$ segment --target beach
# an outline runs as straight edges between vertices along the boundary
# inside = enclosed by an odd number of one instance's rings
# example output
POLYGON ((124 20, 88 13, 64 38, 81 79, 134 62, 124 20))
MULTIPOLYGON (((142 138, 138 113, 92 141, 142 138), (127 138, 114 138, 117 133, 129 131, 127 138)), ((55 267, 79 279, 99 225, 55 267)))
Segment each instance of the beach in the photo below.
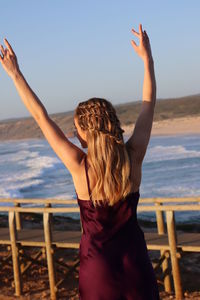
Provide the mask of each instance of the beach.
MULTIPOLYGON (((192 116, 188 116, 188 117, 169 119, 160 121, 154 121, 153 124, 151 135, 154 136, 159 135, 157 136, 169 135, 198 134, 200 134, 200 116, 196 116, 196 117, 192 116)), ((134 125, 125 125, 121 127, 125 130, 125 135, 130 135, 133 131, 134 125)))
MULTIPOLYGON (((189 115, 188 116, 182 117, 170 118, 162 120, 157 121, 153 121, 153 124, 151 134, 153 136, 160 135, 172 135, 195 134, 200 134, 200 115, 195 116, 189 115)), ((20 120, 14 123, 0 123, 0 141, 13 140, 24 140, 32 138, 36 138, 45 139, 41 131, 38 127, 35 121, 31 119, 27 120, 20 120)), ((121 126, 124 130, 124 135, 131 135, 135 124, 134 122, 126 126, 123 122, 121 126)), ((62 128, 65 133, 66 137, 70 138, 74 137, 74 132, 70 129, 66 130, 62 123, 62 128)), ((59 119, 55 118, 55 122, 59 125, 59 119)))

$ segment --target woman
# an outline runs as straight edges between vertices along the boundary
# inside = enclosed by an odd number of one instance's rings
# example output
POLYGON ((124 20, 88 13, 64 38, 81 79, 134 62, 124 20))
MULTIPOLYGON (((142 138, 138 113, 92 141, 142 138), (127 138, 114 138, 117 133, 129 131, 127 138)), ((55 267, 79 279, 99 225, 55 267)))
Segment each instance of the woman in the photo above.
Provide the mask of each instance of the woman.
POLYGON ((12 79, 21 98, 29 111, 36 121, 52 148, 71 173, 77 194, 77 198, 80 209, 83 232, 80 245, 79 296, 81 300, 120 300, 124 299, 145 300, 151 300, 160 299, 155 275, 148 254, 143 232, 137 222, 136 210, 140 195, 139 190, 141 179, 142 164, 150 138, 156 99, 156 86, 153 60, 148 35, 139 24, 139 33, 132 29, 133 34, 139 39, 139 46, 132 40, 132 45, 135 51, 142 59, 144 63, 144 75, 142 107, 133 132, 126 145, 123 140, 122 130, 114 108, 110 102, 104 99, 92 98, 79 104, 75 111, 74 122, 77 132, 77 136, 83 148, 88 148, 87 156, 84 151, 69 141, 62 131, 50 118, 45 108, 31 89, 20 71, 15 53, 7 40, 4 40, 7 48, 1 47, 0 61, 4 69, 12 79))

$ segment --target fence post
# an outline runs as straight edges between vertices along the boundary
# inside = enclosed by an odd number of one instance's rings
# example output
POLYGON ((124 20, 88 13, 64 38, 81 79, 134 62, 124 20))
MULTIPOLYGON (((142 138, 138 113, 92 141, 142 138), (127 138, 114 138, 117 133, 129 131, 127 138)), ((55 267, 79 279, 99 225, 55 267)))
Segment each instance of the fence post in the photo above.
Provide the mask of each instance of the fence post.
MULTIPOLYGON (((165 273, 164 282, 164 287, 166 292, 170 293, 172 290, 171 286, 170 275, 166 273, 169 268, 168 259, 166 256, 164 260, 162 263, 162 270, 164 275, 165 273)), ((165 233, 164 213, 163 211, 158 211, 157 209, 156 214, 157 226, 158 234, 161 235, 165 233)), ((163 205, 163 203, 157 202, 154 204, 157 206, 163 205)), ((163 256, 165 252, 165 250, 160 250, 161 257, 162 256, 163 256)))
POLYGON ((15 290, 15 294, 16 296, 20 296, 22 292, 22 284, 20 268, 19 259, 19 252, 18 247, 16 241, 16 233, 15 216, 15 212, 13 211, 9 211, 9 228, 11 244, 12 257, 13 267, 14 278, 15 290))
MULTIPOLYGON (((52 213, 49 213, 49 222, 51 225, 53 221, 53 217, 52 213)), ((45 203, 45 207, 48 208, 52 208, 52 207, 51 203, 45 203)))
POLYGON ((182 300, 183 298, 182 288, 180 271, 179 266, 177 255, 177 248, 176 233, 174 216, 174 212, 172 211, 166 211, 167 223, 168 239, 170 248, 170 252, 172 268, 174 285, 176 297, 177 300, 182 300))
POLYGON ((57 290, 56 285, 55 275, 55 271, 53 257, 52 241, 51 230, 51 225, 49 219, 49 214, 48 212, 44 212, 43 216, 44 226, 44 233, 46 248, 46 253, 48 269, 49 280, 51 297, 52 300, 56 300, 57 296, 56 295, 57 290))
MULTIPOLYGON (((15 213, 16 227, 17 230, 21 230, 22 226, 21 225, 22 223, 21 216, 20 212, 18 212, 16 211, 15 213)), ((18 203, 14 202, 14 207, 20 207, 21 206, 20 203, 18 203)))

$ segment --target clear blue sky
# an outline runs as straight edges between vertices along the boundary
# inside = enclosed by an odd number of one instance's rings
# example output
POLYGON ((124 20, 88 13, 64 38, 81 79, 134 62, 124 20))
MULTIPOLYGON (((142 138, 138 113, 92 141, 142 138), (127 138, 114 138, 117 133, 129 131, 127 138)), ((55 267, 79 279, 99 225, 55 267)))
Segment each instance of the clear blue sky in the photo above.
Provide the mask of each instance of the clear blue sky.
MULTIPOLYGON (((75 1, 63 0, 56 1, 50 0, 16 0, 14 1, 2 1, 0 15, 0 39, 2 44, 5 36, 16 52, 21 70, 32 88, 36 93, 46 108, 49 114, 59 112, 74 110, 78 103, 92 97, 105 97, 114 104, 140 100, 142 95, 143 71, 143 64, 141 59, 137 57, 131 45, 131 39, 137 41, 131 32, 132 26, 138 30, 139 22, 143 25, 150 37, 157 81, 157 98, 176 97, 200 93, 199 79, 200 59, 200 37, 199 33, 200 27, 200 1, 196 0, 190 1, 186 0, 178 1, 171 0, 165 1, 133 1, 103 0, 95 1, 79 0, 75 1)), ((31 116, 20 99, 11 80, 1 67, 0 72, 0 97, 1 101, 0 120, 15 117, 31 116)))

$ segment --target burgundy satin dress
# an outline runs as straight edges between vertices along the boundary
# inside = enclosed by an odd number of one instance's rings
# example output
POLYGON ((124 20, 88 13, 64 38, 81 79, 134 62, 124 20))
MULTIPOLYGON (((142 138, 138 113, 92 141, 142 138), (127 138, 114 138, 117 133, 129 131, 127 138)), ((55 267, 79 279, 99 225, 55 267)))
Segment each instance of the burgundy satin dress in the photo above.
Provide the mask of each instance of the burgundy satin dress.
MULTIPOLYGON (((80 258, 79 281, 79 300, 156 300, 160 299, 155 275, 148 253, 143 231, 138 224, 136 211, 140 193, 137 191, 128 195, 125 200, 117 202, 114 206, 110 207, 106 204, 95 208, 91 200, 82 200, 77 197, 78 204, 80 208, 80 214, 83 231, 80 244, 79 252, 80 258)), ((85 168, 89 195, 91 195, 87 169, 86 156, 85 157, 85 168)))

